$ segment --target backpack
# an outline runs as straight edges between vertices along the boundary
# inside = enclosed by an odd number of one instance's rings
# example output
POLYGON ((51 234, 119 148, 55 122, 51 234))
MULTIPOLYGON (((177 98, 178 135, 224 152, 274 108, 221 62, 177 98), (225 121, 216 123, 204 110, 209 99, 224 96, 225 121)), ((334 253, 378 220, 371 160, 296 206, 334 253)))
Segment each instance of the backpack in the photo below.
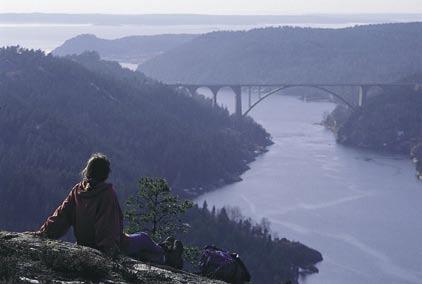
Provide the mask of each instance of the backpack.
POLYGON ((206 246, 203 251, 201 257, 199 266, 201 275, 210 278, 224 281, 229 283, 238 284, 244 283, 250 281, 251 277, 246 267, 242 261, 237 253, 231 253, 217 248, 213 246, 206 246))

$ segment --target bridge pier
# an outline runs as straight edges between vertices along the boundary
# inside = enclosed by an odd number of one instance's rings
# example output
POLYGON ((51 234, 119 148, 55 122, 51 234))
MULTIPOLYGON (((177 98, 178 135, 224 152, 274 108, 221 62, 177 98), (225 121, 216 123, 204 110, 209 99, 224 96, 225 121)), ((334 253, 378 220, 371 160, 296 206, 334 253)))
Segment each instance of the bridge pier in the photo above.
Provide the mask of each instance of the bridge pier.
POLYGON ((217 93, 213 92, 213 97, 212 101, 213 107, 216 107, 217 105, 217 93))
POLYGON ((191 96, 197 95, 196 94, 196 92, 198 88, 197 86, 188 86, 186 87, 188 91, 189 91, 191 96))
POLYGON ((220 89, 220 87, 214 86, 208 86, 209 90, 211 91, 213 96, 212 101, 213 107, 216 107, 217 105, 217 95, 220 89))
POLYGON ((367 87, 365 86, 359 86, 358 99, 358 106, 361 107, 365 106, 366 105, 367 97, 367 87))
POLYGON ((235 115, 238 117, 242 117, 242 99, 241 94, 242 96, 242 91, 241 86, 231 86, 232 89, 235 94, 235 115))
POLYGON ((252 93, 251 95, 252 91, 252 87, 248 87, 248 107, 250 108, 252 104, 252 93))

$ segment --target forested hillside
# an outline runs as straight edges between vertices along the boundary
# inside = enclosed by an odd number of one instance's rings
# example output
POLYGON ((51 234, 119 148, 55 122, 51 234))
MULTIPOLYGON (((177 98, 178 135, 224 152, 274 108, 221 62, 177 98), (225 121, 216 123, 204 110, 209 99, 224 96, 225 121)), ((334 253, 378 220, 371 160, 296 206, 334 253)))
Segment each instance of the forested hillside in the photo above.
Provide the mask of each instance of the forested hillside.
POLYGON ((211 107, 211 101, 199 98, 192 98, 146 78, 141 74, 121 69, 118 64, 100 61, 97 54, 86 54, 79 59, 86 67, 77 62, 77 57, 70 59, 57 58, 38 51, 30 51, 15 47, 0 49, 0 127, 2 134, 0 138, 0 185, 1 194, 0 205, 0 226, 4 229, 24 230, 35 229, 80 178, 78 173, 91 153, 100 151, 108 154, 112 162, 112 181, 122 198, 135 189, 138 178, 145 175, 164 176, 176 192, 184 195, 200 193, 199 188, 232 181, 247 168, 246 164, 254 158, 257 150, 269 144, 269 136, 264 129, 251 120, 239 120, 231 117, 225 109, 211 107))
MULTIPOLYGON (((421 142, 422 142, 422 91, 411 88, 399 87, 395 87, 384 90, 377 95, 368 99, 368 103, 362 108, 351 111, 339 106, 327 117, 325 123, 335 131, 337 137, 337 141, 344 144, 380 151, 392 153, 397 153, 409 155, 412 147, 421 142)), ((415 75, 406 79, 406 82, 422 80, 422 76, 415 75)))
POLYGON ((185 43, 196 37, 198 35, 177 34, 142 36, 130 36, 112 40, 99 38, 91 34, 82 34, 68 40, 58 47, 53 52, 54 55, 63 56, 67 55, 80 54, 86 51, 97 51, 103 59, 113 60, 121 62, 127 62, 139 64, 144 61, 185 43))
MULTIPOLYGON (((382 152, 408 155, 413 158, 416 165, 417 175, 421 180, 422 166, 421 152, 422 142, 422 89, 418 89, 401 87, 394 87, 380 91, 377 96, 374 96, 368 99, 368 103, 362 108, 358 108, 352 111, 342 106, 337 106, 331 114, 327 115, 324 122, 326 126, 333 130, 336 135, 337 141, 342 144, 364 148, 382 152)), ((418 73, 406 78, 400 82, 422 82, 422 74, 418 73)))
POLYGON ((188 211, 186 218, 192 229, 185 235, 180 236, 187 244, 202 247, 212 244, 217 246, 224 250, 228 250, 239 254, 247 266, 252 276, 252 283, 289 283, 297 283, 299 276, 299 269, 308 273, 313 273, 319 271, 313 266, 322 260, 321 253, 298 242, 293 242, 286 239, 272 236, 268 220, 263 219, 260 224, 255 223, 250 219, 242 216, 238 209, 232 208, 217 210, 215 208, 209 209, 205 202, 202 208, 196 206, 188 211))
POLYGON ((203 83, 231 83, 254 82, 264 83, 285 82, 345 82, 394 81, 400 79, 403 75, 421 72, 422 66, 422 23, 408 23, 404 24, 388 24, 361 26, 341 29, 322 29, 286 27, 258 29, 235 32, 215 32, 203 35, 181 46, 175 48, 142 64, 138 69, 147 75, 166 82, 203 83))

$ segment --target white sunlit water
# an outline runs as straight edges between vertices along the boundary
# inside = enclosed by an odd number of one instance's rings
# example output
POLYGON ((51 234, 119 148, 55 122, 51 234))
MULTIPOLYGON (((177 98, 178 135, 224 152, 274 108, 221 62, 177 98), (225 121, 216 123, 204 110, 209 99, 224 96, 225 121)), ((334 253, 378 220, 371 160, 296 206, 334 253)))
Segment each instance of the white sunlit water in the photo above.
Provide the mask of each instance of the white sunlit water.
MULTIPOLYGON (((196 200, 200 205, 205 199, 210 206, 220 208, 224 206, 239 207, 245 216, 251 217, 257 221, 264 217, 270 220, 272 229, 277 235, 301 242, 320 251, 325 259, 318 266, 320 273, 301 279, 301 283, 311 284, 344 283, 380 283, 422 283, 422 248, 419 243, 422 238, 422 183, 416 180, 414 167, 408 157, 396 155, 385 155, 337 145, 331 132, 318 124, 321 120, 324 112, 333 110, 334 104, 326 102, 304 102, 296 98, 276 95, 259 105, 251 112, 251 116, 265 127, 273 137, 275 144, 269 147, 269 151, 250 164, 251 169, 242 175, 242 181, 201 196, 196 200)), ((233 110, 233 95, 228 91, 222 91, 218 98, 222 104, 233 110)), ((246 97, 242 97, 246 108, 246 97)))
POLYGON ((134 71, 136 71, 138 67, 138 64, 130 63, 126 63, 120 62, 121 67, 134 71))

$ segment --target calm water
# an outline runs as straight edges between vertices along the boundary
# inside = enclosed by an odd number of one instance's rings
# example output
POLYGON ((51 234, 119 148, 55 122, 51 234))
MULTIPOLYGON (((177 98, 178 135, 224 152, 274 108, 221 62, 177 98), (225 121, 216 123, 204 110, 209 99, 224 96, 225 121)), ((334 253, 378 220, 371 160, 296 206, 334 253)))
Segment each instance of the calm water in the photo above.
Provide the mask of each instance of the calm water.
MULTIPOLYGON (((226 205, 239 207, 245 215, 259 221, 263 216, 270 220, 273 229, 279 236, 302 242, 320 251, 324 257, 324 261, 318 265, 321 273, 302 279, 302 283, 310 284, 345 283, 422 283, 422 184, 415 179, 413 164, 404 156, 384 155, 344 147, 336 144, 332 134, 316 123, 320 121, 324 112, 333 109, 334 105, 330 103, 307 103, 291 97, 275 96, 257 107, 251 114, 258 121, 272 134, 275 144, 269 148, 269 152, 260 157, 251 164, 251 169, 242 176, 243 181, 202 196, 196 200, 201 203, 205 200, 211 205, 221 207, 226 205)), ((229 109, 233 109, 231 93, 224 92, 218 97, 229 109)))

